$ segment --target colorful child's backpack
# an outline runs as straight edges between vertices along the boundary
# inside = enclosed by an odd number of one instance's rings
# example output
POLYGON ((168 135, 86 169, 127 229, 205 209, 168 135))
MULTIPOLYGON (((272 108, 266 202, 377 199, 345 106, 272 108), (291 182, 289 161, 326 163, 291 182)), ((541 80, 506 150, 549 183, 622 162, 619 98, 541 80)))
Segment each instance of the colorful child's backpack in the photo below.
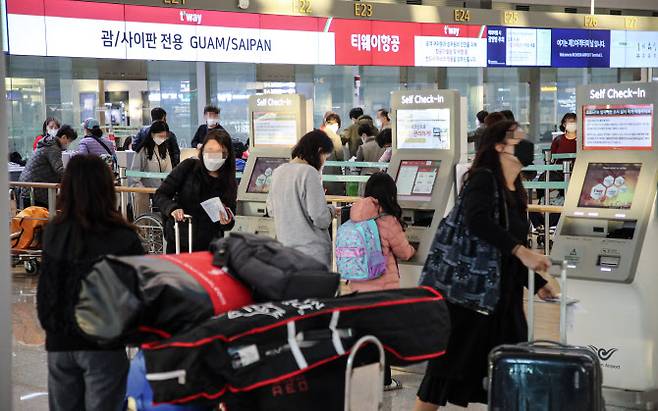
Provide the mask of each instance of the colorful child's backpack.
POLYGON ((340 226, 337 233, 336 244, 336 258, 337 268, 341 275, 341 278, 350 281, 365 281, 375 279, 383 275, 386 270, 386 258, 382 252, 381 241, 377 224, 375 218, 360 222, 354 222, 350 220, 340 226))

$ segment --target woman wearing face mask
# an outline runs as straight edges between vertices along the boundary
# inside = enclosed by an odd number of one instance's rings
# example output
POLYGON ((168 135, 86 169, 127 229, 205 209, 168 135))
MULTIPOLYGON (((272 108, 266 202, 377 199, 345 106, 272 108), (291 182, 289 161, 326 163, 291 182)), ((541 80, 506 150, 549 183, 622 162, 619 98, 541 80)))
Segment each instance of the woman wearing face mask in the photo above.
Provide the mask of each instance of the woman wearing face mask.
MULTIPOLYGON (((523 288, 527 286, 528 268, 542 273, 550 267, 550 260, 545 256, 535 252, 526 247, 528 224, 526 213, 527 199, 520 174, 523 167, 531 164, 534 158, 534 145, 528 141, 516 122, 504 121, 488 127, 482 137, 480 146, 471 168, 467 175, 464 195, 465 221, 471 233, 499 248, 502 254, 500 296, 497 306, 490 316, 448 302, 452 326, 452 330, 446 354, 430 362, 418 392, 416 411, 435 410, 449 402, 466 408, 470 402, 487 403, 487 395, 482 383, 487 374, 487 358, 490 350, 501 344, 515 344, 527 340, 527 325, 523 308, 523 288), (494 218, 495 203, 494 186, 499 190, 499 210, 507 209, 506 213, 501 211, 499 220, 494 218)), ((536 274, 536 285, 540 297, 546 299, 554 296, 557 292, 540 276, 536 274)))
POLYGON ((51 137, 55 137, 60 127, 60 123, 58 119, 54 117, 48 117, 44 122, 42 128, 42 134, 38 135, 35 139, 33 143, 33 151, 37 151, 38 144, 42 139, 49 136, 51 137))
MULTIPOLYGON (((551 154, 557 154, 576 153, 577 149, 577 139, 576 141, 577 133, 577 115, 574 113, 568 113, 563 116, 559 129, 565 134, 557 136, 553 141, 551 147, 551 154)), ((564 160, 557 160, 553 162, 555 163, 561 164, 564 160)))
POLYGON ((267 205, 269 215, 274 218, 277 238, 282 244, 296 249, 322 262, 329 268, 332 261, 332 242, 328 231, 336 212, 333 206, 327 204, 322 184, 321 171, 325 162, 334 149, 332 141, 323 131, 313 130, 302 137, 292 151, 292 160, 287 164, 282 165, 274 170, 267 205))
MULTIPOLYGON (((164 121, 156 121, 150 126, 149 133, 145 138, 133 160, 131 169, 137 171, 145 172, 168 173, 172 171, 172 155, 169 149, 170 145, 166 144, 169 134, 169 129, 167 125, 164 121)), ((150 211, 150 194, 134 193, 134 216, 138 216, 150 211)), ((141 187, 158 188, 162 182, 162 179, 152 178, 136 178, 131 180, 130 186, 141 187)))
MULTIPOLYGON (((237 186, 235 172, 235 159, 230 136, 225 130, 213 130, 208 133, 200 149, 199 157, 185 160, 172 170, 155 194, 154 203, 160 210, 165 220, 165 237, 167 241, 167 253, 175 252, 174 221, 183 221, 185 214, 192 216, 193 226, 193 239, 192 250, 197 251, 208 250, 210 244, 214 239, 223 237, 225 231, 232 229, 235 223, 233 218, 237 197, 237 186), (216 197, 220 199, 225 209, 225 213, 220 212, 218 216, 209 216, 200 203, 216 197)), ((187 224, 180 224, 181 250, 187 250, 187 224)))
MULTIPOLYGON (((319 129, 323 130, 332 141, 333 145, 333 151, 328 160, 331 161, 344 161, 345 157, 341 139, 337 133, 341 125, 341 120, 339 115, 334 112, 326 112, 323 124, 319 129)), ((345 183, 335 182, 328 183, 325 183, 326 192, 330 195, 345 195, 346 191, 345 183)), ((329 175, 342 175, 342 167, 325 167, 322 174, 329 175)))

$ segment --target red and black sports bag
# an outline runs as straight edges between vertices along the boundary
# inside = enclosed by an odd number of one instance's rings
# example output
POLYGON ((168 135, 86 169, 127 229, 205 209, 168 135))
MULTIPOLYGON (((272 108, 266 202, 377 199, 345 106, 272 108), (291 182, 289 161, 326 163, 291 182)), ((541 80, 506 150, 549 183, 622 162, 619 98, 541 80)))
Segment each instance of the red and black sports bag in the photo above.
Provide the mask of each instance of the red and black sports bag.
POLYGON ((347 355, 356 341, 364 335, 375 335, 384 345, 388 359, 392 365, 407 365, 443 355, 447 346, 450 330, 449 314, 442 295, 431 288, 416 288, 354 294, 332 299, 309 299, 255 304, 214 317, 194 329, 168 340, 143 344, 148 379, 153 390, 155 403, 215 402, 227 393, 243 393, 276 383, 332 362, 347 355))
POLYGON ((240 282, 212 264, 212 254, 207 251, 189 254, 128 257, 109 256, 102 259, 82 281, 78 302, 75 307, 75 321, 84 336, 100 344, 139 343, 172 337, 171 335, 194 327, 211 317, 253 302, 250 291, 240 282))

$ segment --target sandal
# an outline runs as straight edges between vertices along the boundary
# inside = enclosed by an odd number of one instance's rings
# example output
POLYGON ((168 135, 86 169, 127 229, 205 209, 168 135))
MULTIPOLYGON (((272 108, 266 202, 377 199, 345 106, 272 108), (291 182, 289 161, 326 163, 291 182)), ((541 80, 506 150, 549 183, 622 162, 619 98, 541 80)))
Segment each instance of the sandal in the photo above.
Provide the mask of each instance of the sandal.
POLYGON ((387 385, 384 386, 384 391, 392 391, 402 389, 403 387, 402 383, 395 379, 392 379, 391 384, 387 385))

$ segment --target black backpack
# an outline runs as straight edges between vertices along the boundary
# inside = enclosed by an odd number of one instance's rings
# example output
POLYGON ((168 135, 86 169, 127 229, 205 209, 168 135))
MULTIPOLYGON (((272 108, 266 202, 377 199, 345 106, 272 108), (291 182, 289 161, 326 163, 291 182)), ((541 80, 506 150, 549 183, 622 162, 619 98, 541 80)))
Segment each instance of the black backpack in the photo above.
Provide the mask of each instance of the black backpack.
POLYGON ((222 268, 226 268, 228 272, 251 288, 256 301, 279 301, 292 299, 317 298, 330 298, 335 296, 339 286, 340 274, 328 272, 325 265, 313 258, 294 249, 284 246, 277 241, 269 237, 246 233, 230 233, 229 236, 218 240, 211 245, 211 250, 214 254, 213 265, 222 268))

